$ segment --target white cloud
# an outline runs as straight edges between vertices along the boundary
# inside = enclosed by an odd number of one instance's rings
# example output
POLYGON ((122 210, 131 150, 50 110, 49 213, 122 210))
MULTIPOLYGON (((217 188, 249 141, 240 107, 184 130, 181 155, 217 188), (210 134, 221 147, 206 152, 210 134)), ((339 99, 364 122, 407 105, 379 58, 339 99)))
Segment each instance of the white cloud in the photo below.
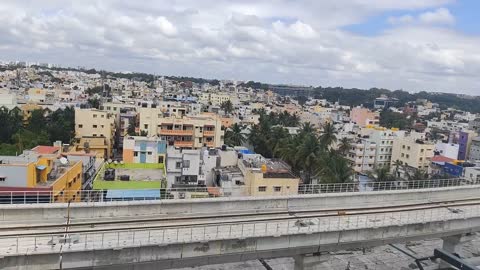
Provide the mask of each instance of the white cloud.
POLYGON ((444 8, 440 8, 434 11, 430 11, 423 13, 419 15, 419 20, 424 23, 429 24, 445 24, 449 25, 455 23, 455 19, 448 9, 444 8))
POLYGON ((437 25, 452 25, 455 23, 455 19, 448 9, 444 8, 439 8, 432 11, 427 11, 422 13, 415 17, 415 16, 408 14, 397 17, 389 17, 388 20, 389 23, 394 25, 407 24, 414 24, 437 25))
POLYGON ((73 66, 83 66, 119 70, 133 70, 172 75, 201 76, 211 78, 228 78, 281 83, 300 83, 311 85, 357 87, 385 87, 395 89, 456 91, 461 88, 472 93, 480 86, 475 75, 480 73, 480 39, 475 36, 466 36, 453 30, 454 17, 444 6, 450 0, 340 0, 336 1, 244 0, 164 0, 161 5, 155 0, 136 1, 120 0, 97 0, 74 1, 63 0, 31 1, 1 0, 0 8, 0 54, 23 60, 49 62, 73 66), (370 18, 388 11, 405 12, 404 16, 388 18, 389 22, 394 26, 374 36, 363 36, 345 31, 342 27, 363 22, 370 18), (424 9, 429 11, 413 16, 424 9))

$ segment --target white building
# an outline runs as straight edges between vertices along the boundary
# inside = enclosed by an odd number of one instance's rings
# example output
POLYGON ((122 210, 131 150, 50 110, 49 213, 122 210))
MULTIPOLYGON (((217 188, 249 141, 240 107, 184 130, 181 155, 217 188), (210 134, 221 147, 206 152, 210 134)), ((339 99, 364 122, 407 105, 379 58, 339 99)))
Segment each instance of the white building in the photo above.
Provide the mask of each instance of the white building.
POLYGON ((459 148, 459 144, 447 143, 438 143, 434 145, 436 146, 435 147, 434 151, 438 153, 438 154, 452 159, 456 159, 458 158, 459 148))

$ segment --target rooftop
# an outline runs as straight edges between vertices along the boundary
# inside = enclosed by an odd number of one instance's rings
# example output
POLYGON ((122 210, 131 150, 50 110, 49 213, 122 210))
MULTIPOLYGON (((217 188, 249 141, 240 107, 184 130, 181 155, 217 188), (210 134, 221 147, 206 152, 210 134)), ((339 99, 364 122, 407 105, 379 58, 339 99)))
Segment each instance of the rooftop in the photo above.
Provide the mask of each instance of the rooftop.
POLYGON ((59 152, 60 148, 61 147, 51 146, 38 145, 32 149, 31 150, 39 154, 55 154, 59 152))

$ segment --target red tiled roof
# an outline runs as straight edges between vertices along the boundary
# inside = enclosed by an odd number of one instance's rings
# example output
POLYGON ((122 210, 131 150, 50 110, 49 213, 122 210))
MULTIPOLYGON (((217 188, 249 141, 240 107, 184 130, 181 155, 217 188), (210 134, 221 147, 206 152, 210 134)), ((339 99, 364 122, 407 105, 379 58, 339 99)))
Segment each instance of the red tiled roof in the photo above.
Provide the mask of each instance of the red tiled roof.
POLYGON ((60 149, 60 147, 51 146, 47 146, 39 145, 32 149, 32 151, 34 151, 39 154, 53 154, 57 153, 60 149))
POLYGON ((449 162, 453 162, 456 160, 440 155, 436 155, 438 156, 435 156, 431 158, 431 162, 445 163, 449 162))

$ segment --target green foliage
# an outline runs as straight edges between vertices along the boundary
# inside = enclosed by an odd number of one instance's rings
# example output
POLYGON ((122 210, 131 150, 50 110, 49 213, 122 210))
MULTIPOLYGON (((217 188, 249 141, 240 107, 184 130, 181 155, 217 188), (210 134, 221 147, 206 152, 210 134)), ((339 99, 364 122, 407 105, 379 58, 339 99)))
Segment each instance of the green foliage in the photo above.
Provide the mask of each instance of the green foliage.
POLYGON ((4 128, 0 129, 0 155, 13 155, 21 153, 24 149, 30 149, 38 145, 50 145, 55 141, 60 140, 66 143, 70 143, 74 136, 74 109, 70 107, 52 112, 47 118, 44 110, 34 110, 28 122, 23 127, 21 113, 18 108, 10 110, 3 108, 0 109, 0 120, 3 124, 4 128))
POLYGON ((324 126, 321 134, 317 135, 316 129, 309 123, 303 123, 297 135, 291 136, 286 129, 280 126, 275 126, 271 123, 279 122, 280 115, 274 114, 267 115, 260 109, 260 123, 252 127, 250 131, 249 141, 254 146, 254 151, 268 158, 280 158, 286 162, 291 166, 293 172, 301 176, 305 184, 310 184, 313 178, 318 178, 323 182, 327 183, 334 182, 349 182, 352 178, 353 172, 349 166, 348 162, 338 152, 329 150, 332 144, 337 140, 333 126, 328 124, 324 126))
POLYGON ((97 98, 89 98, 87 102, 88 102, 89 106, 92 108, 99 109, 100 105, 100 100, 97 98))
POLYGON ((412 126, 413 122, 412 119, 407 119, 406 115, 388 110, 385 110, 380 113, 380 125, 387 128, 394 128, 405 129, 412 126))
POLYGON ((260 82, 248 81, 247 83, 243 83, 238 86, 240 86, 249 88, 258 89, 268 90, 270 85, 261 83, 260 82))
MULTIPOLYGON (((90 96, 91 96, 95 94, 101 94, 103 91, 103 86, 96 86, 92 88, 88 88, 84 91, 90 96)), ((111 89, 111 87, 107 84, 105 84, 105 89, 106 91, 110 91, 111 89)))
POLYGON ((244 127, 239 125, 236 122, 233 126, 226 130, 225 134, 225 138, 224 140, 227 145, 232 147, 235 146, 239 146, 243 145, 246 141, 246 137, 244 133, 241 132, 244 130, 244 127))
POLYGON ((230 114, 233 110, 234 109, 233 106, 232 102, 230 100, 226 100, 228 101, 223 102, 220 107, 224 110, 225 114, 230 114))

